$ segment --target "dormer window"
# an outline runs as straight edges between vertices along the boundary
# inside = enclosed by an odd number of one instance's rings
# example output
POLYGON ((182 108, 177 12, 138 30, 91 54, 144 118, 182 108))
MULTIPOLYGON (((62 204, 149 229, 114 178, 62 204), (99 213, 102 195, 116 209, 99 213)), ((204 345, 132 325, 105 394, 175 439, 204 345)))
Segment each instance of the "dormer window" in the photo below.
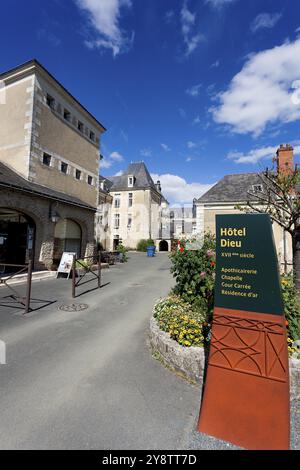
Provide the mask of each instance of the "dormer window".
POLYGON ((134 183, 134 178, 131 174, 129 177, 128 175, 128 187, 133 187, 134 183))
POLYGON ((253 185, 252 188, 253 188, 253 192, 257 193, 258 192, 263 192, 263 188, 261 184, 256 184, 258 185, 253 185))

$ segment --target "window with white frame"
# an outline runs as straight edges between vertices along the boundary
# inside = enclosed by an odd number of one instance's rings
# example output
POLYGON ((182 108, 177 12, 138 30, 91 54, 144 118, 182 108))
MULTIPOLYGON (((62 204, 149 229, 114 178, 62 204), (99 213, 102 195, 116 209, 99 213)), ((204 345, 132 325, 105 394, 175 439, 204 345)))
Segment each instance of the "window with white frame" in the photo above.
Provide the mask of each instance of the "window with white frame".
POLYGON ((114 217, 114 227, 115 229, 119 229, 120 225, 120 214, 115 214, 114 217))
POLYGON ((128 207, 132 207, 133 203, 133 193, 129 193, 128 196, 128 207))
POLYGON ((61 162, 61 171, 63 174, 67 174, 68 170, 68 164, 64 162, 61 162))
POLYGON ((51 109, 55 109, 55 100, 51 95, 47 94, 46 100, 47 104, 51 109))
POLYGON ((133 187, 134 183, 134 178, 131 174, 129 177, 128 175, 128 187, 133 187))
POLYGON ((120 194, 116 194, 114 198, 114 207, 116 208, 120 208, 121 202, 121 196, 120 194))
POLYGON ((44 153, 43 156, 43 165, 50 167, 51 165, 51 159, 52 159, 51 155, 50 155, 46 153, 44 153))

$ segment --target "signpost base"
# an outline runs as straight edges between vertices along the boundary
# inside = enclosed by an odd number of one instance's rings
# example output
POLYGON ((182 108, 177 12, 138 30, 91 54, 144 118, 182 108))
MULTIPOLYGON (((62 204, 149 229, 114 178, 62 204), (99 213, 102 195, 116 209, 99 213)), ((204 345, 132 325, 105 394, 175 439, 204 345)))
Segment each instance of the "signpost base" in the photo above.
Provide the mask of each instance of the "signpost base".
POLYGON ((289 425, 289 366, 286 342, 287 338, 284 316, 235 310, 215 307, 207 375, 198 426, 198 430, 204 433, 252 450, 282 450, 289 449, 290 432, 289 425))

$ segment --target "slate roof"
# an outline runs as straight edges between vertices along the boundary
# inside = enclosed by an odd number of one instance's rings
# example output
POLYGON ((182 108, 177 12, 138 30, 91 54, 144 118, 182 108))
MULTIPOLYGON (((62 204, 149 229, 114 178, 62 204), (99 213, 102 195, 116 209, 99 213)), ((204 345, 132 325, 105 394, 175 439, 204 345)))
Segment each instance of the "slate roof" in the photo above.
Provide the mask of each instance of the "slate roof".
POLYGON ((89 205, 77 198, 69 195, 40 185, 29 181, 19 175, 7 166, 0 161, 0 188, 13 189, 24 192, 29 193, 33 195, 38 196, 73 205, 79 206, 83 208, 91 210, 96 211, 96 208, 90 205, 89 205))
POLYGON ((137 162, 129 164, 127 169, 121 176, 115 176, 104 178, 112 183, 109 189, 113 191, 128 190, 128 176, 131 175, 135 177, 134 185, 132 189, 146 189, 151 188, 157 192, 157 189, 151 176, 144 162, 137 162))
POLYGON ((237 174, 227 175, 223 178, 215 185, 202 196, 198 200, 199 203, 209 203, 244 202, 249 198, 248 191, 251 190, 253 185, 262 185, 262 181, 260 177, 257 173, 245 173, 241 174, 237 174))

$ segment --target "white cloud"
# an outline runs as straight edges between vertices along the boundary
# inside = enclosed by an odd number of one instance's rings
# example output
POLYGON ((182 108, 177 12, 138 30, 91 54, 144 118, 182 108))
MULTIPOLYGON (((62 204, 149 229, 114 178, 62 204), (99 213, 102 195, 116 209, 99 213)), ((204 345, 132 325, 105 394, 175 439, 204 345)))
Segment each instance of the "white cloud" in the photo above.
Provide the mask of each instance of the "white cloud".
POLYGON ((281 19, 282 15, 281 13, 261 13, 255 18, 251 24, 250 28, 253 33, 254 33, 261 29, 270 29, 274 27, 278 22, 281 19))
POLYGON ((114 57, 123 52, 127 51, 132 44, 134 37, 133 32, 130 38, 122 31, 119 23, 121 14, 121 9, 124 7, 131 8, 132 4, 131 0, 75 0, 78 6, 88 14, 89 21, 97 33, 97 37, 92 40, 86 41, 86 45, 90 48, 109 49, 112 51, 114 57))
POLYGON ((175 12, 172 10, 170 10, 165 13, 165 21, 168 23, 172 23, 174 20, 175 16, 175 12))
POLYGON ((123 171, 121 170, 117 172, 117 174, 116 172, 114 176, 122 176, 123 175, 123 171))
POLYGON ((101 160, 100 165, 100 169, 105 168, 105 169, 109 168, 116 163, 120 163, 120 162, 124 161, 124 158, 119 152, 115 151, 108 156, 110 157, 105 157, 101 160))
POLYGON ((212 185, 197 183, 189 183, 183 178, 179 176, 171 174, 164 174, 160 175, 156 174, 151 174, 154 181, 160 180, 162 188, 162 193, 170 203, 178 203, 182 204, 187 203, 192 203, 194 198, 198 198, 202 195, 212 187, 212 185))
POLYGON ((193 97, 198 97, 200 92, 200 90, 202 86, 201 82, 200 84, 196 85, 195 85, 191 87, 186 90, 186 94, 187 94, 193 97))
POLYGON ((193 122, 193 124, 200 124, 201 120, 198 114, 194 119, 193 122))
POLYGON ((188 141, 187 143, 187 147, 190 149, 195 148, 197 146, 195 142, 191 141, 188 141))
POLYGON ((161 143, 161 147, 162 147, 164 151, 168 152, 172 150, 170 148, 167 144, 161 143))
POLYGON ((115 151, 110 154, 110 159, 111 159, 116 162, 121 162, 125 159, 124 158, 119 152, 115 151))
POLYGON ((149 148, 143 148, 145 149, 141 149, 140 152, 141 156, 144 157, 151 157, 152 155, 152 150, 149 148))
MULTIPOLYGON (((232 151, 226 156, 233 161, 238 164, 256 164, 260 161, 264 159, 270 159, 274 157, 279 146, 280 145, 270 146, 259 148, 254 149, 247 153, 244 153, 236 151, 232 151)), ((300 145, 294 145, 294 155, 300 155, 300 145)))
POLYGON ((220 60, 216 60, 215 62, 211 64, 211 68, 218 68, 220 65, 220 60))
POLYGON ((210 5, 215 8, 220 8, 228 4, 235 2, 237 0, 206 0, 206 3, 210 5))
POLYGON ((185 56, 187 57, 198 47, 200 43, 205 41, 204 35, 197 31, 196 22, 196 13, 192 13, 188 8, 187 4, 187 0, 185 0, 182 7, 181 12, 181 23, 183 39, 185 44, 185 56))
POLYGON ((288 42, 274 48, 250 55, 241 71, 233 78, 227 91, 218 94, 219 105, 210 108, 215 122, 230 125, 233 132, 241 134, 251 133, 255 136, 260 135, 269 123, 275 124, 292 122, 300 119, 300 100, 296 99, 299 94, 299 89, 297 82, 300 78, 300 38, 293 42, 288 42))

